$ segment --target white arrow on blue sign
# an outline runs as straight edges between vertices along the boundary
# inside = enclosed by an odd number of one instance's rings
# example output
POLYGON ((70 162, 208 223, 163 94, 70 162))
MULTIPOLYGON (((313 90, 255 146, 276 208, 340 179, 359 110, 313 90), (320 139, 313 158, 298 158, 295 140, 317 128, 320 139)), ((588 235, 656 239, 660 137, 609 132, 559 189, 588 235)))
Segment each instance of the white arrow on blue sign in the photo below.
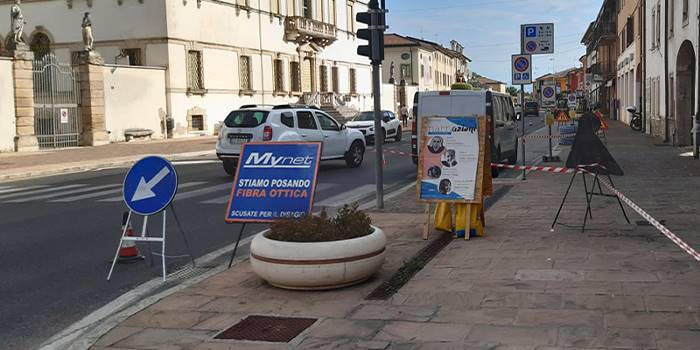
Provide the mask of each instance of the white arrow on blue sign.
POLYGON ((176 172, 172 164, 162 157, 154 156, 150 156, 141 159, 133 165, 125 177, 123 187, 123 195, 125 203, 132 211, 140 215, 152 215, 161 211, 167 207, 172 201, 176 193, 178 184, 176 172))

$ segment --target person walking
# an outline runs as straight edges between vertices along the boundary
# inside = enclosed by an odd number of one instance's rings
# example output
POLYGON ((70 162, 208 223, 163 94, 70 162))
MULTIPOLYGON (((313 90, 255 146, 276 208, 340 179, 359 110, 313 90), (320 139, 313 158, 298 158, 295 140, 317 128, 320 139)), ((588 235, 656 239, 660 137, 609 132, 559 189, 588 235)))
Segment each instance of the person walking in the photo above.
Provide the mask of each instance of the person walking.
POLYGON ((407 127, 408 125, 408 108, 404 105, 403 104, 400 108, 400 116, 404 127, 407 127))

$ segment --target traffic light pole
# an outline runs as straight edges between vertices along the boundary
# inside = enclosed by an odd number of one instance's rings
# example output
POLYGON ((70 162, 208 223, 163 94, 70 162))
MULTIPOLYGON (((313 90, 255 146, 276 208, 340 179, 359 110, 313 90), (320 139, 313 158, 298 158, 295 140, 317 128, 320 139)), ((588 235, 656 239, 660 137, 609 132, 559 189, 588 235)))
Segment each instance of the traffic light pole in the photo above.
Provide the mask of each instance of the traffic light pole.
POLYGON ((374 125, 376 160, 375 171, 376 193, 376 205, 378 209, 383 209, 384 205, 383 186, 383 167, 384 163, 383 150, 383 145, 385 136, 382 130, 381 96, 381 88, 380 63, 372 61, 372 68, 373 93, 374 103, 374 125))

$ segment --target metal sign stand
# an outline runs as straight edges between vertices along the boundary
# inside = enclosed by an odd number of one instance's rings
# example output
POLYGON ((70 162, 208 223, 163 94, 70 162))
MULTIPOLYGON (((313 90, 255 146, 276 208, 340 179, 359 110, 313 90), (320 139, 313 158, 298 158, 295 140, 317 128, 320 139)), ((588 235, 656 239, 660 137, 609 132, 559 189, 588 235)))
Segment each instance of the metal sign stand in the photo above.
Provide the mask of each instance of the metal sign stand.
MULTIPOLYGON (((143 223, 140 236, 127 236, 126 233, 128 227, 131 221, 133 212, 130 210, 128 214, 126 223, 123 230, 122 235, 118 243, 117 249, 108 274, 107 279, 109 281, 112 275, 119 255, 119 251, 124 241, 141 242, 147 242, 149 245, 149 250, 151 265, 153 267, 153 252, 151 252, 150 245, 152 242, 161 243, 161 250, 160 254, 161 258, 162 278, 165 282, 167 277, 166 264, 166 255, 165 253, 167 225, 167 210, 162 210, 162 232, 160 237, 149 237, 147 232, 149 215, 143 216, 143 223)), ((172 211, 180 232, 181 232, 189 257, 190 256, 193 267, 195 266, 194 257, 188 241, 177 216, 171 203, 170 207, 172 211)))
POLYGON ((246 225, 246 223, 242 223, 236 243, 232 252, 228 268, 231 268, 233 262, 236 254, 237 249, 241 240, 243 232, 244 232, 246 225))

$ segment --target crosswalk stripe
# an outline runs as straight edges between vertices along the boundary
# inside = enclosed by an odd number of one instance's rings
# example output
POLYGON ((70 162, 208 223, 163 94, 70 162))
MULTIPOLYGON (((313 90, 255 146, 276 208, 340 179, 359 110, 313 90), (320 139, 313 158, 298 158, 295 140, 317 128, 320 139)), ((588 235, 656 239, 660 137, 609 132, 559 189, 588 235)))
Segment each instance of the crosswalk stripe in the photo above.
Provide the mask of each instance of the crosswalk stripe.
POLYGON ((23 196, 27 195, 31 195, 50 192, 64 190, 72 188, 82 187, 86 186, 83 184, 76 184, 72 185, 67 185, 63 186, 46 188, 25 192, 8 194, 0 196, 0 200, 4 200, 10 198, 14 198, 23 196))
POLYGON ((356 188, 356 189, 339 194, 325 199, 319 202, 315 203, 315 206, 320 207, 339 207, 345 204, 350 204, 361 199, 376 190, 376 186, 372 184, 368 184, 356 188))
POLYGON ((7 193, 17 192, 27 190, 42 188, 48 187, 48 185, 33 185, 35 186, 19 187, 14 188, 12 187, 8 187, 5 189, 0 189, 0 194, 7 193))
MULTIPOLYGON (((203 201, 200 203, 207 204, 223 204, 228 203, 228 202, 230 198, 230 193, 226 193, 228 194, 209 200, 203 201)), ((315 193, 319 193, 318 192, 326 190, 335 186, 336 186, 336 184, 326 183, 320 183, 316 185, 315 193)), ((230 187, 233 185, 231 184, 228 186, 230 187)))
POLYGON ((118 188, 116 189, 108 190, 91 193, 75 196, 57 199, 49 201, 47 202, 72 202, 85 199, 100 197, 117 193, 121 193, 122 189, 118 188))
MULTIPOLYGON (((186 183, 180 184, 178 186, 178 190, 187 188, 192 187, 206 183, 207 182, 190 182, 186 183)), ((123 201, 123 195, 113 197, 109 198, 100 200, 97 201, 99 202, 118 202, 123 201)))
POLYGON ((210 193, 217 192, 221 191, 230 190, 232 184, 228 183, 224 183, 226 184, 222 184, 191 191, 182 193, 178 193, 175 198, 175 201, 186 199, 210 193))
POLYGON ((52 198, 86 192, 105 189, 110 188, 120 187, 122 184, 111 184, 107 185, 86 188, 82 188, 65 191, 56 193, 45 194, 6 201, 6 203, 20 203, 32 201, 52 198))

